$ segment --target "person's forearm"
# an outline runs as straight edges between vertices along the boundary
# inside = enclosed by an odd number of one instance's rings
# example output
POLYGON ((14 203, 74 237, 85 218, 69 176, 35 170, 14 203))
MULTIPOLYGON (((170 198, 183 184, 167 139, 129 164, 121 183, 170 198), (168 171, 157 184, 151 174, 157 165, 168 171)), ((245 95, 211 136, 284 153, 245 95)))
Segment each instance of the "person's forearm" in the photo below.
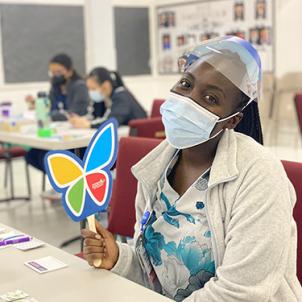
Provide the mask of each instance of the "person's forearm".
POLYGON ((65 121, 67 120, 67 116, 60 112, 56 110, 55 110, 51 112, 50 116, 53 122, 54 121, 65 121))

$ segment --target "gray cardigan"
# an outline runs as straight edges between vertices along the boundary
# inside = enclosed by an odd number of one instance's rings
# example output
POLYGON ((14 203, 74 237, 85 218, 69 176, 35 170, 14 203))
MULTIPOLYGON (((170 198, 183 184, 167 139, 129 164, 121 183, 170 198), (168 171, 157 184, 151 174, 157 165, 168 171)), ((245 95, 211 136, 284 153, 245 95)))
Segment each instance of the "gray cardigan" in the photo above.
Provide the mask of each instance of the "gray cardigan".
MULTIPOLYGON (((206 283, 204 288, 195 291, 183 301, 190 302, 295 302, 302 301, 302 288, 296 276, 297 242, 297 229, 292 214, 296 199, 294 189, 288 179, 280 161, 273 156, 269 151, 249 137, 231 130, 226 130, 219 143, 214 161, 212 165, 207 196, 208 211, 207 216, 210 225, 213 241, 213 251, 217 268, 215 277, 206 283)), ((133 175, 138 179, 138 190, 136 198, 136 220, 134 242, 140 233, 140 221, 144 211, 152 209, 158 180, 176 150, 165 141, 132 168, 133 175)), ((119 259, 112 271, 120 275, 151 288, 154 288, 138 260, 135 250, 128 245, 119 243, 119 259)))

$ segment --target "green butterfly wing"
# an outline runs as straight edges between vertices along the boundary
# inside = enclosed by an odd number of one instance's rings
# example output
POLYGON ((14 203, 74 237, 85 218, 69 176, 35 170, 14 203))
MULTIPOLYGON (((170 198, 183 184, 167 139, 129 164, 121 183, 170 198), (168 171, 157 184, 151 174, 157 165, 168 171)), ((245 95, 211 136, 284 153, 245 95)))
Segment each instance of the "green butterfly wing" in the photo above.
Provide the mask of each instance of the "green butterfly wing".
POLYGON ((77 216, 80 216, 82 212, 84 207, 85 197, 84 178, 82 176, 79 180, 72 185, 70 187, 66 193, 66 204, 73 214, 77 216))

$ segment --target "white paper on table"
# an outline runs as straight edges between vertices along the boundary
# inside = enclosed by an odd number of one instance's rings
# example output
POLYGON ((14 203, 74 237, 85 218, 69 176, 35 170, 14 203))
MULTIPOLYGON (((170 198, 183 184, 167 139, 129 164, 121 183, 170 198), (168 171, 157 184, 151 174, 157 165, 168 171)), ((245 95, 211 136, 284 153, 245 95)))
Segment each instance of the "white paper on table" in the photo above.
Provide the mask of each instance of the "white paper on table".
POLYGON ((45 273, 60 269, 67 267, 67 265, 59 260, 51 256, 47 256, 49 257, 46 257, 30 261, 25 262, 24 264, 35 271, 42 274, 43 273, 45 273))
POLYGON ((42 246, 46 244, 45 243, 35 238, 33 238, 29 241, 16 244, 12 245, 16 248, 23 251, 31 250, 42 246))

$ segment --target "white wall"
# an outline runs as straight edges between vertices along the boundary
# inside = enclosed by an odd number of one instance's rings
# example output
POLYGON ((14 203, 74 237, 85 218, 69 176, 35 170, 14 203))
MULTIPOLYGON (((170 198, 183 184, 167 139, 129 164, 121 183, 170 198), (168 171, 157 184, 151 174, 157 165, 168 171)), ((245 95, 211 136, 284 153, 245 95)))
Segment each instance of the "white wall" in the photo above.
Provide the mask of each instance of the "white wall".
POLYGON ((112 0, 85 0, 85 19, 86 53, 86 58, 87 72, 96 66, 105 66, 110 69, 116 69, 116 52, 114 34, 114 23, 112 5, 112 0))
POLYGON ((302 27, 302 20, 301 16, 302 8, 302 0, 278 0, 276 7, 276 46, 277 62, 276 66, 277 76, 281 76, 288 72, 299 71, 297 72, 302 72, 302 40, 300 36, 300 32, 302 27))

